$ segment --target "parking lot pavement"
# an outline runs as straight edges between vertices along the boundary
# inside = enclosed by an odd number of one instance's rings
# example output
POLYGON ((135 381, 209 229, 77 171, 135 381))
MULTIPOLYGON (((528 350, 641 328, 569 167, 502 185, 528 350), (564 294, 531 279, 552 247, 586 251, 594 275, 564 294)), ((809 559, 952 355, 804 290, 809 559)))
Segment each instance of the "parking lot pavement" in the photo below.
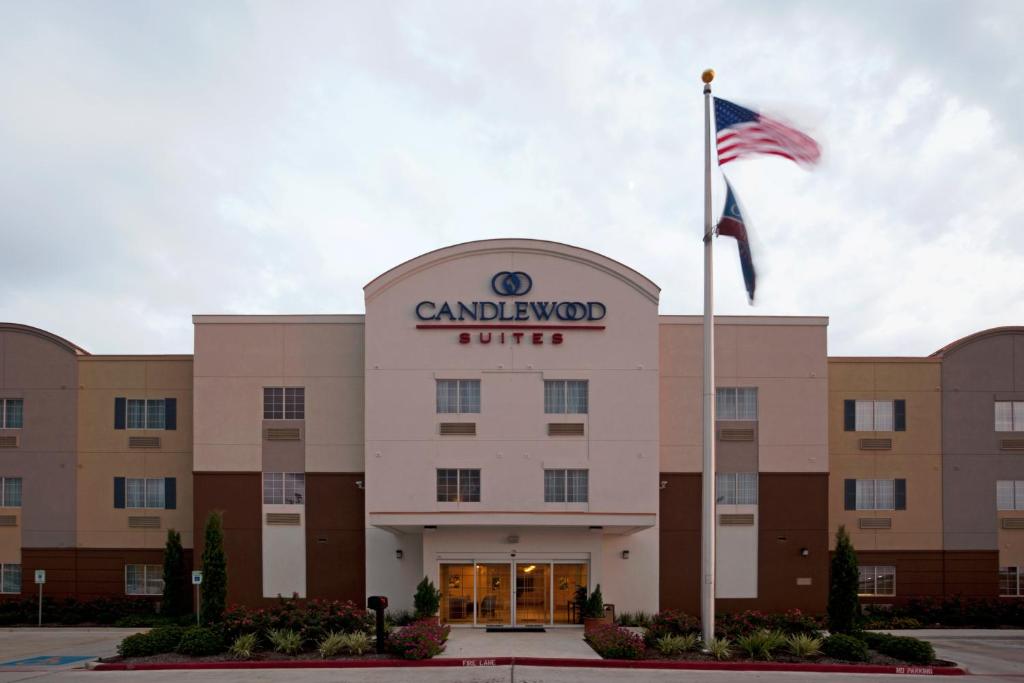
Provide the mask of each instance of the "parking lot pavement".
MULTIPOLYGON (((892 634, 910 636, 931 642, 939 658, 954 661, 968 669, 971 673, 993 681, 1013 681, 1017 683, 1024 681, 1024 630, 923 629, 915 630, 888 631, 892 634)), ((972 677, 972 683, 981 679, 972 677)))
MULTIPOLYGON (((40 628, 24 627, 0 630, 0 671, 4 671, 4 664, 14 661, 35 658, 43 658, 39 661, 53 660, 52 666, 57 664, 55 657, 76 657, 87 656, 91 658, 116 655, 116 646, 124 637, 144 629, 90 628, 40 628)), ((42 663, 38 666, 48 666, 42 663)))

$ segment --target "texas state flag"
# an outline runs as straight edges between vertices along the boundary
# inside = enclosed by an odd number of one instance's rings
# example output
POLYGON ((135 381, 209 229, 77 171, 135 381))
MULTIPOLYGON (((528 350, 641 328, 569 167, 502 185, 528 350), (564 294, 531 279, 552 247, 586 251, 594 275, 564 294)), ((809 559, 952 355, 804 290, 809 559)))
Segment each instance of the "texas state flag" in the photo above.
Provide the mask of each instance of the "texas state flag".
POLYGON ((740 209, 732 188, 726 178, 727 194, 724 209, 716 230, 721 235, 734 237, 737 241, 742 272, 750 304, 754 301, 756 282, 756 274, 753 263, 747 231, 740 209))

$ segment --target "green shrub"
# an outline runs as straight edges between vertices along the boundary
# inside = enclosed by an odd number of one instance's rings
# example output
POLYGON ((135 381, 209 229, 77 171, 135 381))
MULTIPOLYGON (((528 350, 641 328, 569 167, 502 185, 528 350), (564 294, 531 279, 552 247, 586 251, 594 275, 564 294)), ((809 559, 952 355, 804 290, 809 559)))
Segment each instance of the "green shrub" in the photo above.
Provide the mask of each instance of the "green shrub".
POLYGON ((860 605, 858 596, 859 576, 858 560, 850 538, 843 525, 839 525, 836 536, 836 548, 831 561, 830 574, 830 588, 827 606, 830 633, 848 633, 853 630, 860 615, 860 605))
POLYGON ((191 656, 204 656, 218 654, 225 650, 225 644, 219 631, 211 628, 194 626, 185 630, 177 647, 179 653, 191 656))
POLYGON ((732 657, 731 643, 727 638, 715 638, 710 639, 707 644, 707 648, 710 655, 715 659, 719 661, 727 660, 732 657))
POLYGON ((643 657, 645 650, 645 646, 643 638, 631 630, 610 624, 604 624, 585 634, 584 638, 602 658, 611 659, 639 659, 643 657))
POLYGON ((148 634, 154 645, 158 653, 165 653, 175 651, 183 637, 185 629, 179 626, 162 626, 152 629, 148 634))
POLYGON ((778 632, 762 629, 738 638, 736 642, 737 648, 746 654, 749 658, 767 661, 773 659, 773 654, 786 644, 785 636, 778 632))
POLYGON ((868 660, 868 650, 867 645, 864 641, 852 636, 844 634, 833 634, 824 639, 821 649, 826 656, 839 660, 855 662, 863 662, 868 660))
POLYGON ((229 653, 233 658, 243 660, 251 659, 258 648, 259 641, 257 633, 247 633, 237 637, 229 648, 229 653))
POLYGON ((657 641, 666 636, 678 636, 693 633, 700 634, 700 622, 696 618, 676 610, 664 610, 655 614, 651 619, 645 635, 645 641, 648 647, 656 647, 657 641))
POLYGON ((385 611, 385 622, 386 626, 405 626, 411 623, 416 618, 412 610, 404 610, 385 611))
POLYGON ((296 631, 289 629, 271 629, 266 634, 267 638, 276 652, 292 655, 301 651, 303 643, 302 636, 296 631))
POLYGON ((321 657, 325 659, 331 657, 337 656, 345 649, 346 641, 346 634, 334 632, 329 632, 318 644, 318 651, 321 657))
POLYGON ((227 574, 227 559, 223 547, 224 541, 222 521, 222 513, 215 511, 210 513, 206 520, 202 558, 203 581, 200 587, 200 605, 201 619, 204 624, 218 624, 223 621, 226 605, 228 575, 227 574))
POLYGON ((363 632, 355 632, 345 635, 346 640, 344 647, 347 652, 354 655, 361 655, 370 650, 373 645, 373 641, 369 635, 363 632))
POLYGON ((621 613, 616 619, 616 623, 621 626, 628 627, 649 627, 651 620, 651 616, 644 611, 630 612, 626 611, 621 613))
POLYGON ((442 595, 441 591, 435 587, 428 577, 425 576, 418 585, 414 597, 414 605, 417 618, 425 618, 435 616, 438 612, 442 595))
POLYGON ((799 633, 790 635, 786 640, 786 645, 789 652, 793 655, 800 658, 808 658, 820 654, 823 642, 822 638, 813 636, 808 634, 799 633))
POLYGON ((176 617, 188 613, 190 609, 189 585, 186 573, 185 559, 180 534, 173 529, 168 529, 164 553, 163 574, 164 584, 161 605, 161 614, 171 617, 176 617))
POLYGON ((587 599, 583 609, 583 616, 589 618, 600 618, 604 616, 604 608, 603 597, 601 591, 600 584, 597 584, 594 590, 587 599))
POLYGON ((656 649, 662 656, 674 656, 695 650, 698 646, 700 642, 700 635, 696 633, 686 633, 688 634, 675 636, 671 635, 664 636, 658 639, 655 644, 656 649))
POLYGON ((126 658, 143 657, 159 653, 154 648, 154 643, 150 638, 148 633, 141 633, 128 636, 123 639, 117 647, 117 651, 119 655, 126 658))
POLYGON ((935 656, 934 650, 931 644, 916 638, 869 632, 864 634, 864 638, 868 646, 881 653, 909 663, 920 664, 927 664, 934 660, 935 656))

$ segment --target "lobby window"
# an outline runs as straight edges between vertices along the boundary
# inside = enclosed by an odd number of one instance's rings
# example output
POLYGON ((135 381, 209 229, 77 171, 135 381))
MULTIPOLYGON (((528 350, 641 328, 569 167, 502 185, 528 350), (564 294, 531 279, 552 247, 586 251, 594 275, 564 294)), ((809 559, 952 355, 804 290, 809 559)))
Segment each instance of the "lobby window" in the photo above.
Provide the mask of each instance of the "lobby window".
POLYGON ((437 469, 437 502, 480 502, 481 488, 481 469, 437 469))
POLYGON ((114 509, 164 509, 171 510, 176 509, 176 478, 172 477, 156 478, 136 478, 114 477, 114 509))
POLYGON ((718 387, 716 391, 716 420, 740 420, 753 421, 757 420, 757 387, 718 387))
POLYGON ((22 477, 0 477, 0 507, 21 507, 22 503, 22 477))
POLYGON ((999 595, 1005 597, 1017 597, 1024 596, 1024 580, 1022 576, 1021 568, 1017 566, 1007 566, 999 568, 999 595))
POLYGON ((902 399, 890 400, 856 400, 846 399, 844 403, 844 431, 873 432, 883 432, 906 431, 906 401, 902 399))
POLYGON ((588 414, 588 380, 544 380, 544 410, 546 414, 588 414))
POLYGON ((995 401, 995 431, 1000 432, 1024 432, 1024 401, 995 401))
POLYGON ((997 506, 997 510, 1003 511, 1024 510, 1024 480, 1000 480, 996 482, 997 506))
POLYGON ((125 593, 129 595, 162 595, 164 586, 162 565, 132 564, 125 564, 125 593))
POLYGON ((22 568, 21 564, 4 563, 0 565, 0 593, 9 594, 21 594, 21 576, 22 568))
POLYGON ((263 473, 263 503, 269 505, 278 504, 303 505, 305 501, 305 478, 304 473, 263 473))
POLYGON ((23 427, 23 399, 0 399, 0 429, 19 429, 23 427))
POLYGON ((114 429, 119 430, 129 429, 168 430, 176 430, 177 403, 175 398, 149 399, 133 399, 122 397, 116 397, 114 404, 114 429))
POLYGON ((480 413, 481 399, 481 389, 480 380, 436 380, 436 402, 437 414, 480 413))
POLYGON ((758 501, 758 473, 716 473, 716 500, 719 504, 734 505, 756 505, 758 501))
POLYGON ((906 479, 885 479, 881 480, 865 479, 845 479, 844 484, 845 510, 906 510, 906 479))
POLYGON ((264 410, 263 419, 271 420, 275 419, 304 420, 304 387, 264 387, 264 410))
POLYGON ((896 570, 894 566, 870 566, 862 565, 858 567, 859 573, 858 594, 862 596, 895 596, 895 578, 896 570))
POLYGON ((583 503, 588 502, 588 480, 589 472, 585 469, 544 469, 544 501, 550 503, 583 503))

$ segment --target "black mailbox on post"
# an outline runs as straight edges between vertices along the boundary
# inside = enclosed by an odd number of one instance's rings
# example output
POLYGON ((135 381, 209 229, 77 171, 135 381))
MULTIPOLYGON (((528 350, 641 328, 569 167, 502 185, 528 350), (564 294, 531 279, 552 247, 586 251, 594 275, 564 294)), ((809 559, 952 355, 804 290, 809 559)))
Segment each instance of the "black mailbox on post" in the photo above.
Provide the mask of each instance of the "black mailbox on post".
POLYGON ((367 602, 368 608, 376 612, 376 649, 378 654, 383 654, 385 650, 384 612, 388 606, 388 598, 385 596, 369 596, 367 602))

